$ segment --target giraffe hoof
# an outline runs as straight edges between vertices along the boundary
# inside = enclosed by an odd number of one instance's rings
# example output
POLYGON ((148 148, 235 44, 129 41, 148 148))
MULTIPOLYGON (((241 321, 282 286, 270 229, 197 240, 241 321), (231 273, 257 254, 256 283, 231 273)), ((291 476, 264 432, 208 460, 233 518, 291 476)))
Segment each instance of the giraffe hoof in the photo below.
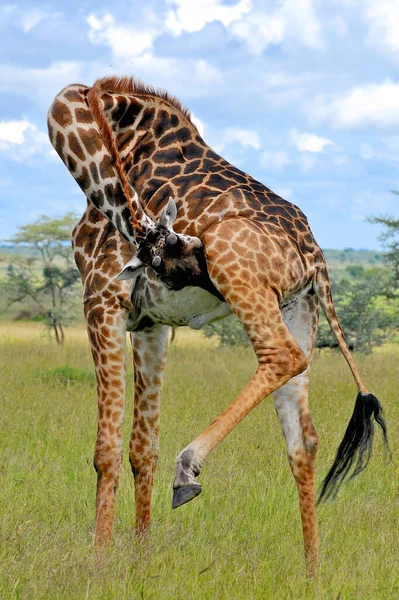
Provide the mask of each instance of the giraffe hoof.
POLYGON ((174 509, 182 505, 187 503, 197 496, 201 493, 202 487, 200 484, 193 484, 189 485, 185 485, 174 489, 173 494, 172 508, 174 509))

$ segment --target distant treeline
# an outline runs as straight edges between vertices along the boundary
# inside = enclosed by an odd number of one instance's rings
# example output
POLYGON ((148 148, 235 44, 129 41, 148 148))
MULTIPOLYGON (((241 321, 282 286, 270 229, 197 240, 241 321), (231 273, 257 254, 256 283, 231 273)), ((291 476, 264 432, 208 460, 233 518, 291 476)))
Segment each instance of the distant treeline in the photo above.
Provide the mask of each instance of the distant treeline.
MULTIPOLYGON (((368 264, 378 266, 382 264, 383 262, 384 253, 380 251, 363 249, 344 248, 346 249, 323 249, 327 261, 360 264, 368 264)), ((21 246, 9 244, 0 244, 0 255, 24 255, 35 256, 39 252, 34 248, 26 246, 21 246)))
POLYGON ((346 248, 341 250, 333 249, 323 249, 324 254, 328 264, 329 262, 352 263, 357 264, 379 266, 383 265, 384 253, 380 251, 362 249, 358 250, 351 248, 346 248))

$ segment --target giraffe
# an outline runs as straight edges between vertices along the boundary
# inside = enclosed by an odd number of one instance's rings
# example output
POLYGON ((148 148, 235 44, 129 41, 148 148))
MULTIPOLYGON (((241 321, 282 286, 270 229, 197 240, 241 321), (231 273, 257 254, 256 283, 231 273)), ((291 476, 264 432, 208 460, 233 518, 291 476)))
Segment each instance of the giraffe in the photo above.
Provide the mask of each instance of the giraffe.
POLYGON ((320 304, 355 380, 358 391, 354 411, 334 461, 321 489, 321 498, 333 496, 350 471, 356 476, 368 463, 372 445, 374 420, 380 425, 387 445, 386 427, 379 402, 364 386, 343 335, 334 307, 325 259, 301 210, 219 156, 204 142, 187 111, 176 98, 131 78, 105 77, 90 87, 78 84, 69 85, 55 97, 48 114, 49 139, 88 199, 87 209, 73 232, 74 256, 84 284, 84 312, 97 378, 98 426, 93 463, 97 472, 96 518, 96 542, 99 547, 111 541, 116 493, 122 458, 121 431, 124 417, 126 332, 130 332, 133 350, 135 404, 129 456, 135 483, 136 532, 140 535, 149 531, 151 494, 159 449, 158 437, 162 379, 166 358, 169 326, 189 325, 195 329, 233 312, 242 323, 252 343, 258 362, 256 371, 245 388, 225 411, 178 455, 173 490, 173 509, 186 503, 202 492, 198 478, 205 458, 246 415, 271 393, 286 441, 289 464, 297 486, 307 572, 314 575, 319 561, 315 500, 314 469, 318 440, 308 406, 309 372, 316 334, 320 304))

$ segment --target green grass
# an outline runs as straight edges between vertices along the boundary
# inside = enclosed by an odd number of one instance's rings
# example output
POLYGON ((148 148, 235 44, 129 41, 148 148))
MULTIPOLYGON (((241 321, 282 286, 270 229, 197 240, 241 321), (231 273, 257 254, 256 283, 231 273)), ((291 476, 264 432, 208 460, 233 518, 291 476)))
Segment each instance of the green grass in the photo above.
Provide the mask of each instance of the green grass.
MULTIPOLYGON (((356 358, 365 380, 385 407, 394 459, 387 464, 382 448, 381 435, 377 435, 374 456, 366 472, 342 488, 339 498, 318 508, 322 565, 319 581, 311 585, 304 577, 300 523, 296 492, 287 462, 282 434, 269 398, 253 411, 209 457, 200 477, 204 492, 192 503, 172 512, 171 497, 175 457, 243 388, 256 365, 250 350, 213 349, 199 337, 179 337, 170 350, 164 388, 161 427, 161 455, 154 488, 152 532, 148 543, 138 543, 133 536, 134 509, 133 484, 126 454, 119 488, 113 547, 100 566, 95 564, 93 553, 95 479, 92 458, 96 429, 95 385, 91 375, 91 358, 84 334, 70 336, 62 351, 45 338, 33 335, 32 325, 25 336, 11 327, 1 336, 0 529, 0 598, 44 599, 251 599, 393 599, 399 597, 398 540, 399 511, 397 370, 398 354, 393 346, 370 357, 356 358)), ((356 392, 346 364, 340 355, 324 353, 314 359, 311 389, 312 415, 321 440, 316 469, 319 485, 332 461, 352 411, 356 392)), ((126 401, 125 449, 127 445, 133 409, 131 392, 126 401)), ((129 368, 129 386, 132 390, 132 374, 129 368)))

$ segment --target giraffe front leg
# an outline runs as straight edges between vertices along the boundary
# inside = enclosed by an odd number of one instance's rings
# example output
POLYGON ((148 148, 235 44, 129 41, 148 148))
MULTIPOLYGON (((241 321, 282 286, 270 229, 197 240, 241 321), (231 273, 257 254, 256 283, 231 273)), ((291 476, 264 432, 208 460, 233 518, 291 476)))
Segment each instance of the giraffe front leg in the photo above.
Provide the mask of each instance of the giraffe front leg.
MULTIPOLYGON (((197 496, 200 490, 195 479, 206 457, 216 446, 263 398, 276 391, 307 369, 313 345, 312 334, 305 345, 301 337, 294 335, 291 326, 296 317, 291 315, 284 321, 279 305, 279 285, 283 289, 295 288, 296 280, 307 282, 301 266, 285 260, 291 245, 289 240, 280 240, 275 244, 267 228, 244 219, 234 219, 218 224, 204 235, 204 243, 210 277, 240 320, 252 342, 258 361, 258 367, 252 379, 231 405, 180 454, 177 460, 174 488, 174 506, 178 506, 197 496)), ((317 560, 317 533, 314 509, 314 487, 313 475, 314 459, 317 437, 305 408, 297 413, 297 430, 303 431, 303 446, 307 463, 303 463, 305 455, 294 454, 291 464, 298 486, 309 575, 313 574, 317 560)), ((311 312, 304 310, 299 319, 311 331, 315 330, 318 321, 311 312)))
POLYGON ((126 333, 126 309, 105 308, 103 298, 92 298, 84 304, 87 329, 96 371, 98 402, 98 426, 94 457, 94 466, 97 472, 96 517, 95 542, 97 546, 103 546, 111 542, 112 536, 116 492, 119 480, 122 457, 122 428, 124 412, 125 383, 126 333))
POLYGON ((201 492, 201 486, 196 480, 204 460, 216 445, 264 398, 307 367, 307 359, 283 321, 278 302, 278 297, 270 271, 270 262, 264 258, 271 255, 275 248, 270 246, 270 237, 255 224, 245 219, 232 219, 219 223, 205 233, 203 240, 208 269, 211 280, 240 320, 251 340, 258 359, 258 368, 249 383, 230 406, 186 448, 177 458, 174 484, 173 507, 175 508, 189 501, 201 492))
POLYGON ((150 522, 151 498, 154 476, 158 458, 159 448, 159 427, 161 392, 163 375, 166 359, 168 341, 169 327, 162 325, 156 325, 148 332, 135 332, 131 335, 133 351, 133 358, 135 377, 135 402, 133 426, 130 442, 130 459, 135 485, 136 532, 139 536, 148 530, 150 522))

